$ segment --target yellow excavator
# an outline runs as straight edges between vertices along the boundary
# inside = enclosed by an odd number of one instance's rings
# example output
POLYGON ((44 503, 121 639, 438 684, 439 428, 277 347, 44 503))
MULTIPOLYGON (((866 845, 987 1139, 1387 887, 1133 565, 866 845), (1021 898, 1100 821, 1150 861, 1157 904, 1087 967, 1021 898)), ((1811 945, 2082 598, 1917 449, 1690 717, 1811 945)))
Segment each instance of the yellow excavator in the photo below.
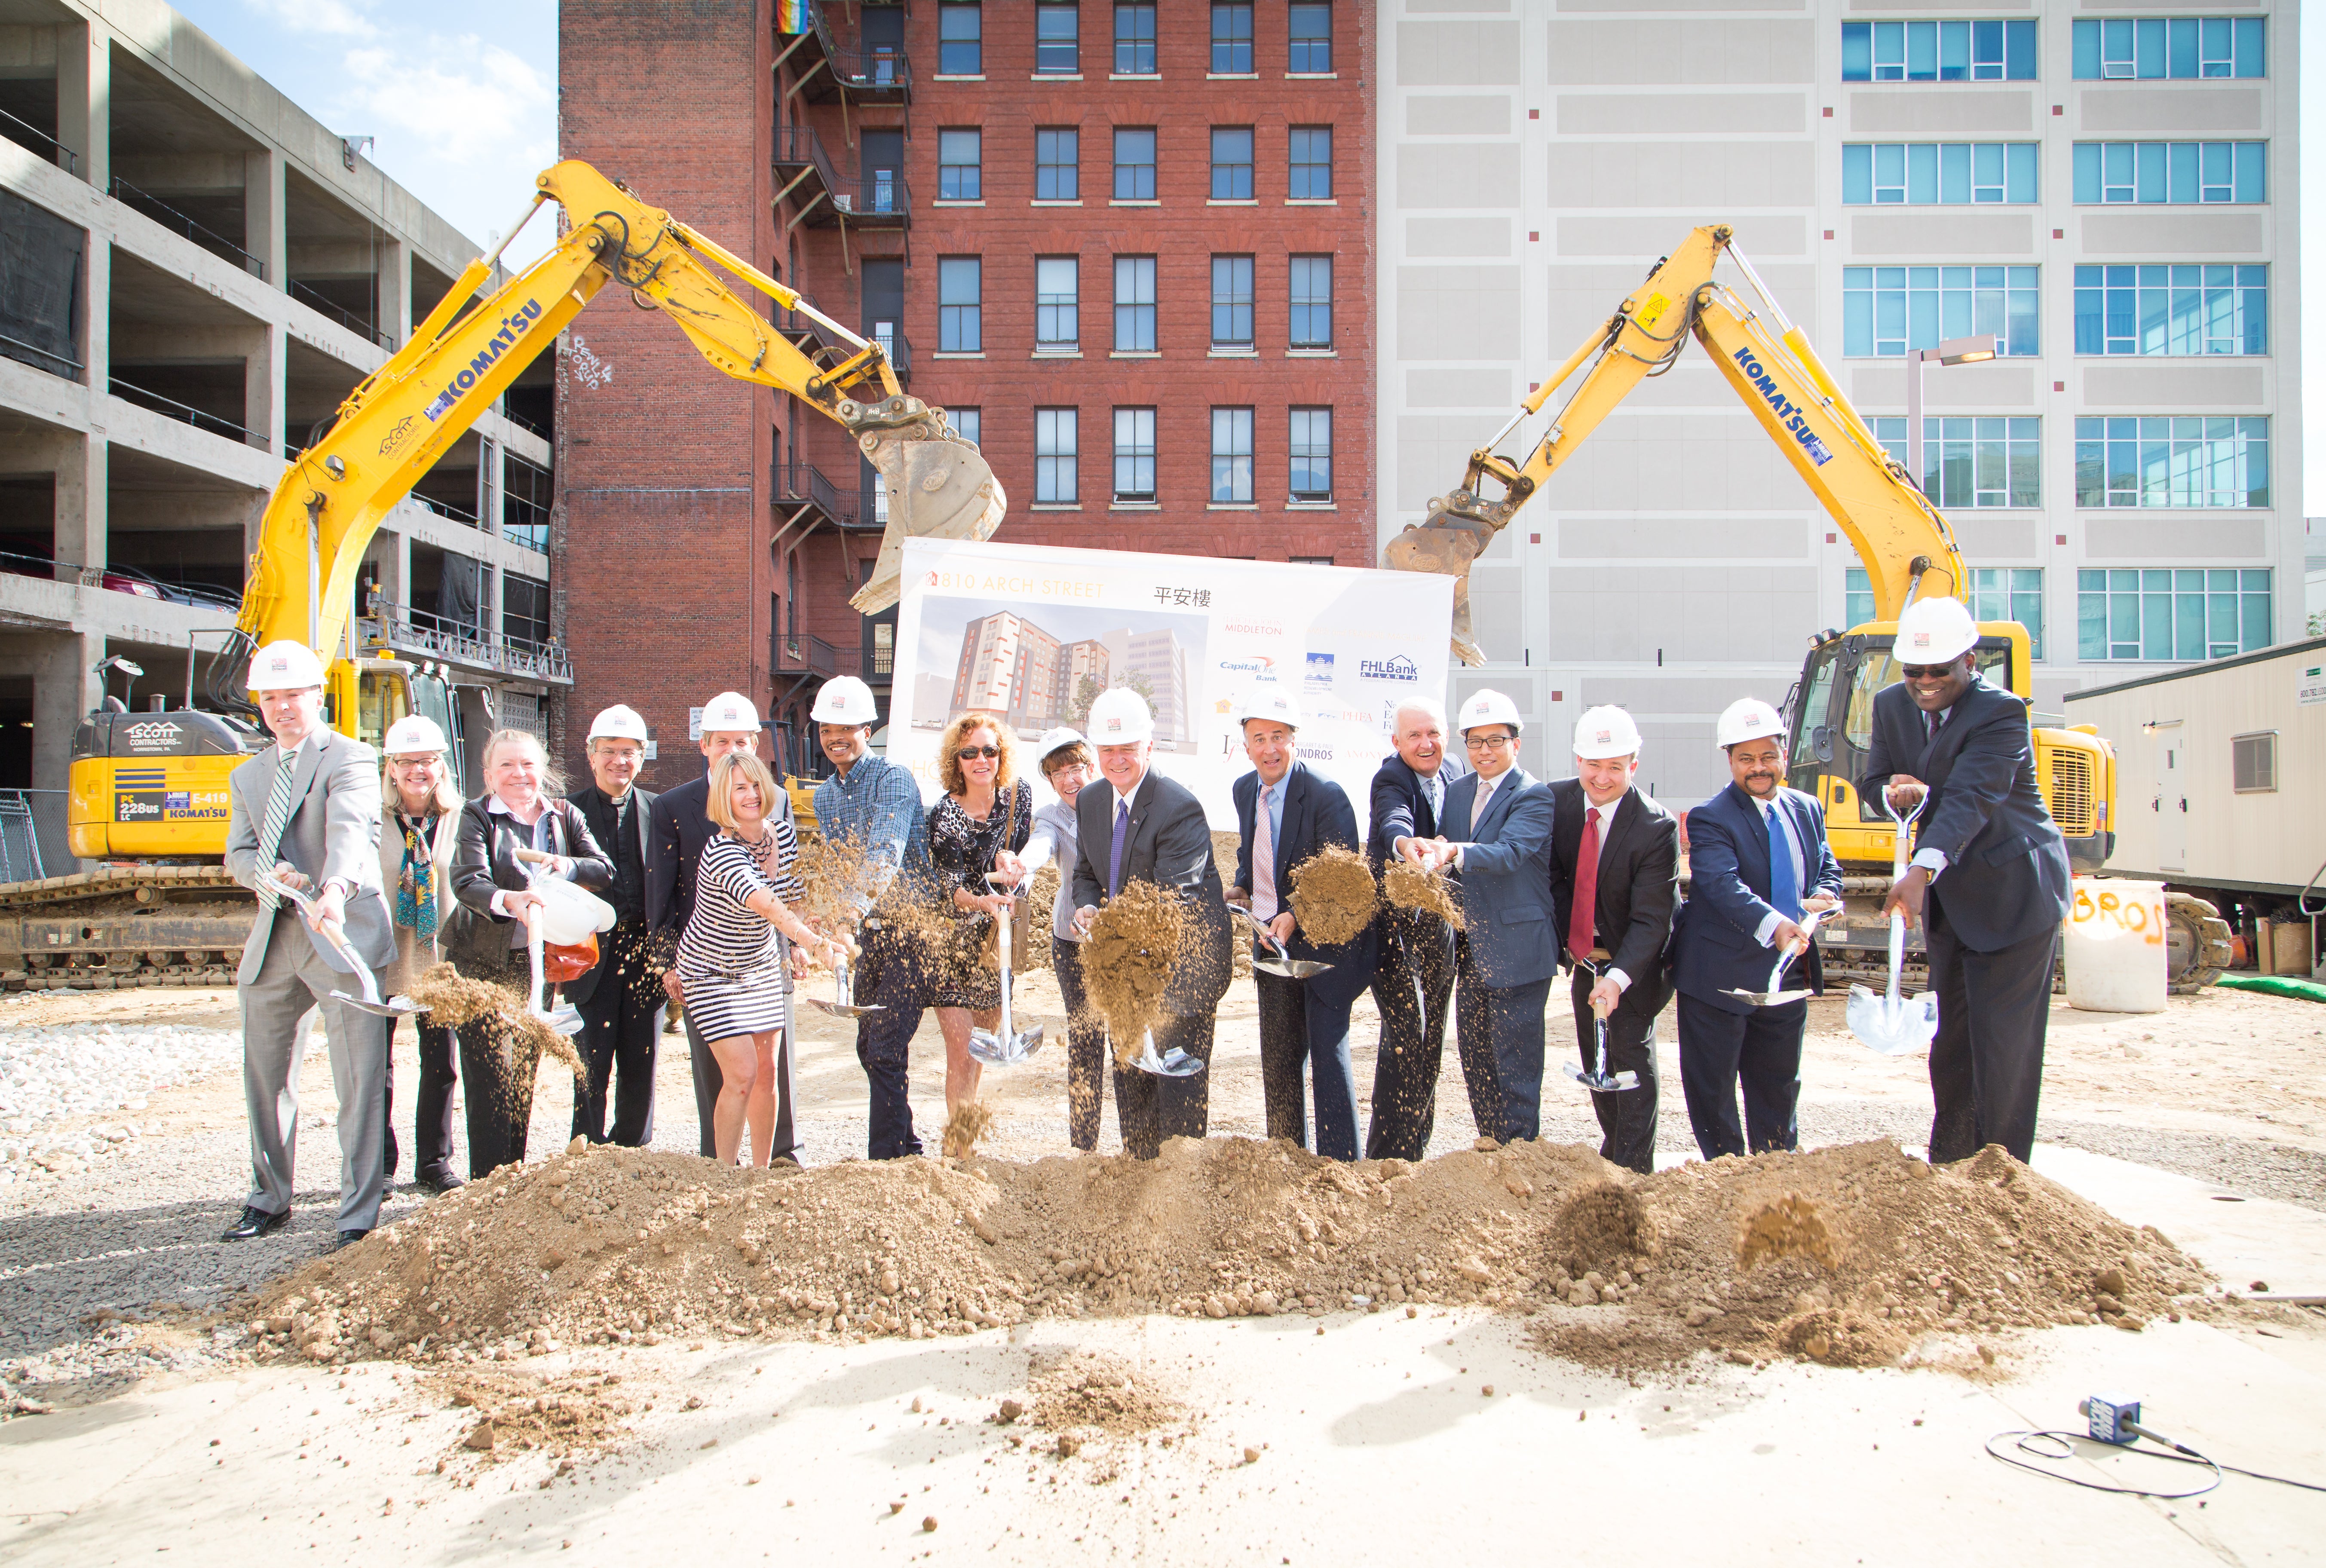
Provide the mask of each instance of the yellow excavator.
MULTIPOLYGON (((1790 781, 1824 803, 1831 845, 1851 884, 1850 918, 1827 923, 1819 939, 1845 975, 1872 971, 1873 951, 1886 942, 1886 927, 1873 916, 1892 861, 1893 827, 1863 811, 1860 792, 1876 692, 1901 678, 1892 651, 1898 613, 1921 596, 1968 597, 1969 577, 1949 524, 1905 468, 1884 450, 1734 242, 1730 225, 1698 227, 1469 459, 1462 484, 1384 546, 1384 565, 1456 578, 1453 652, 1468 664, 1485 662, 1471 626, 1467 589, 1470 563, 1641 381, 1669 371, 1692 336, 1849 539, 1871 579, 1875 618, 1845 632, 1816 636, 1789 705, 1790 781), (1523 459, 1514 461, 1493 450, 1580 371, 1586 371, 1523 459), (1758 305, 1712 275, 1724 255, 1735 264, 1758 305)), ((2078 871, 2098 870, 2114 842, 2114 748, 2089 726, 2033 729, 2039 783, 2078 871)), ((2209 904, 2175 895, 2172 941, 2175 984, 2186 989, 2210 981, 2227 960, 2229 932, 2209 904)), ((2032 703, 2031 642, 2022 624, 1981 622, 1978 660, 1985 677, 2032 703)))
POLYGON ((336 728, 376 746, 396 719, 416 710, 453 734, 448 683, 405 659, 358 653, 351 630, 357 580, 368 547, 386 515, 604 286, 619 285, 637 307, 662 311, 722 374, 789 392, 843 427, 882 478, 889 518, 873 572, 851 602, 869 615, 898 601, 902 540, 908 536, 988 539, 1002 519, 1005 494, 977 447, 951 430, 942 410, 904 394, 882 348, 818 312, 795 292, 582 162, 566 161, 542 173, 526 214, 492 254, 472 261, 403 348, 359 385, 278 480, 252 558, 235 637, 210 665, 209 710, 132 715, 110 701, 82 721, 70 760, 70 846, 77 857, 118 862, 94 872, 0 886, 0 983, 44 987, 223 981, 248 924, 247 896, 219 866, 227 828, 227 775, 265 738, 239 685, 251 652, 272 640, 297 638, 327 663, 327 714, 336 728), (501 252, 544 204, 562 206, 568 230, 546 255, 481 297, 501 252), (842 348, 813 359, 791 344, 729 279, 819 323, 842 348))

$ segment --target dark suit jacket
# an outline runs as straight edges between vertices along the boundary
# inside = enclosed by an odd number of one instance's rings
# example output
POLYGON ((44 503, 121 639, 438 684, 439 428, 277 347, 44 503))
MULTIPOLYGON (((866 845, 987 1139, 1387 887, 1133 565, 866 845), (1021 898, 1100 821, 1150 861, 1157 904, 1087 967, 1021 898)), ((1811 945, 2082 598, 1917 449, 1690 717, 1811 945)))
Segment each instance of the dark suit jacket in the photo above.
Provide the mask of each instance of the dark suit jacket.
MULTIPOLYGON (((1620 1006, 1653 1016, 1669 997, 1670 985, 1664 961, 1677 902, 1678 819, 1633 787, 1617 803, 1601 850, 1596 874, 1595 917, 1600 943, 1612 954, 1607 967, 1623 970, 1631 981, 1620 1006)), ((1574 900, 1575 882, 1587 801, 1580 780, 1570 778, 1550 783, 1554 818, 1547 867, 1562 957, 1574 900)))
MULTIPOLYGON (((1295 883, 1291 871, 1330 844, 1357 849, 1354 812, 1343 788, 1295 761, 1286 775, 1281 831, 1275 844, 1273 875, 1281 907, 1288 908, 1295 883)), ((1317 960, 1335 967, 1306 982, 1320 999, 1336 1002, 1354 998, 1370 984, 1377 959, 1378 926, 1372 923, 1347 942, 1324 947, 1310 941, 1297 923, 1286 948, 1292 958, 1317 960)), ((1255 771, 1240 776, 1231 786, 1241 833, 1234 886, 1248 892, 1252 887, 1252 857, 1257 822, 1259 776, 1255 771)), ((1251 946, 1255 958, 1272 951, 1255 941, 1251 946)))
POLYGON ((1507 988, 1549 979, 1557 971, 1557 936, 1550 927, 1551 907, 1540 869, 1551 825, 1549 796, 1538 781, 1516 765, 1502 775, 1477 825, 1470 825, 1480 775, 1474 772, 1453 782, 1447 792, 1442 836, 1466 845, 1456 877, 1465 927, 1464 943, 1473 972, 1488 988, 1507 988))
POLYGON ((1902 773, 1924 781, 1931 792, 1920 818, 1915 848, 1941 850, 1949 864, 1930 886, 1953 931, 1974 951, 1995 951, 2027 940, 2066 919, 2071 875, 2062 837, 2048 812, 2037 784, 2027 707, 2017 696, 1974 678, 1934 742, 1928 738, 1926 720, 1903 682, 1884 690, 1875 699, 1869 758, 1860 788, 1873 812, 1889 815, 1884 790, 1891 776, 1902 773))
MULTIPOLYGON (((509 942, 514 922, 491 911, 491 900, 496 889, 524 890, 531 885, 530 870, 515 858, 518 848, 531 849, 532 838, 510 816, 488 810, 486 796, 469 802, 460 817, 451 888, 462 908, 444 940, 445 954, 463 976, 485 979, 516 970, 509 942)), ((575 806, 555 798, 548 803, 552 820, 551 851, 574 859, 573 883, 583 888, 598 892, 611 886, 612 868, 575 806)))
MULTIPOLYGON (((1165 1011, 1183 1017, 1214 1009, 1231 979, 1231 931, 1208 823, 1201 804, 1188 789, 1150 769, 1138 788, 1131 807, 1122 862, 1122 882, 1142 880, 1176 892, 1188 904, 1193 926, 1165 994, 1165 1011)), ((1103 905, 1105 901, 1116 799, 1113 784, 1103 778, 1084 786, 1076 799, 1078 852, 1071 877, 1076 907, 1103 905)))
MULTIPOLYGON (((683 932, 693 908, 695 872, 704 843, 719 830, 707 818, 708 773, 653 797, 647 869, 646 915, 648 928, 675 942, 683 932)), ((778 814, 786 824, 795 821, 791 794, 778 784, 778 814)))
MULTIPOLYGON (((1722 993, 1728 989, 1764 990, 1777 954, 1754 939, 1757 930, 1771 913, 1772 834, 1759 804, 1734 783, 1688 814, 1692 893, 1676 916, 1671 949, 1674 988, 1720 1009, 1742 1015, 1754 1011, 1751 1004, 1722 993)), ((1840 896, 1843 875, 1826 841, 1823 812, 1814 795, 1782 786, 1775 800, 1810 864, 1800 889, 1801 896, 1840 896)), ((1810 989, 1822 991, 1822 965, 1813 943, 1805 961, 1810 989)))
MULTIPOLYGON (((1391 851, 1395 837, 1430 838, 1437 836, 1438 826, 1418 774, 1400 756, 1394 753, 1383 759, 1370 786, 1370 829, 1367 851, 1378 877, 1394 857, 1391 851)), ((1452 757, 1442 758, 1438 776, 1449 791, 1461 775, 1452 757)))
MULTIPOLYGON (((583 787, 566 797, 581 812, 593 837, 599 840, 610 869, 619 858, 619 850, 610 837, 616 827, 616 817, 603 794, 593 784, 583 787)), ((652 865, 652 807, 658 795, 633 785, 632 822, 642 868, 652 865)), ((589 999, 614 958, 610 942, 600 942, 600 961, 580 979, 566 983, 562 989, 565 999, 577 1005, 589 999)))

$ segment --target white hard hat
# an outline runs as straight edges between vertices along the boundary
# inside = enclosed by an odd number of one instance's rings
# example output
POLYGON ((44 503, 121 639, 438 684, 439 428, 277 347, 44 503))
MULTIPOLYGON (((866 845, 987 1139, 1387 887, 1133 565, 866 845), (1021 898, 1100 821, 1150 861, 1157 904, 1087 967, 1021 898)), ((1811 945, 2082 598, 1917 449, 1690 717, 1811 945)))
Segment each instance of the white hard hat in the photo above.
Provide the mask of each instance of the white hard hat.
POLYGON ((1745 741, 1782 736, 1782 721, 1776 710, 1763 700, 1749 697, 1737 700, 1720 714, 1716 729, 1716 745, 1723 749, 1745 741))
POLYGON ((1275 721, 1295 730, 1300 728, 1302 719, 1298 707, 1292 696, 1279 687, 1264 686, 1253 689, 1236 707, 1235 717, 1239 728, 1246 721, 1257 719, 1275 721))
MULTIPOLYGON (((641 715, 629 706, 618 704, 600 711, 591 722, 585 741, 601 738, 631 739, 643 744, 648 740, 647 725, 641 715)), ((705 730, 726 727, 709 724, 709 710, 706 708, 705 730)), ((757 728, 755 714, 750 728, 757 728)))
POLYGON ((1070 727, 1057 727, 1046 731, 1039 738, 1037 751, 1037 760, 1044 763, 1057 751, 1069 747, 1086 744, 1085 738, 1080 732, 1070 727))
POLYGON ((1517 736, 1521 728, 1520 715, 1512 700, 1504 693, 1490 689, 1475 691, 1462 703, 1456 720, 1456 729, 1465 735, 1470 728, 1497 723, 1508 725, 1512 734, 1517 736))
POLYGON ((430 753, 444 754, 450 747, 441 727, 426 716, 413 714, 398 719, 387 731, 381 747, 384 754, 390 756, 430 753))
POLYGON ((701 729, 702 734, 745 732, 756 733, 760 727, 758 715, 754 704, 739 693, 728 691, 713 698, 702 710, 701 729))
POLYGON ((872 691, 863 681, 855 677, 839 676, 827 681, 820 689, 809 716, 814 723, 869 727, 878 723, 877 710, 872 691))
POLYGON ((1577 720, 1574 738, 1574 756, 1584 760, 1601 760, 1634 755, 1642 749, 1642 738, 1632 715, 1618 706, 1605 705, 1587 710, 1577 720))
POLYGON ((325 684, 324 666, 311 649, 296 640, 285 639, 265 645, 254 654, 248 672, 247 691, 305 690, 325 684))
POLYGON ((1960 600, 1950 598, 1927 598, 1911 604, 1899 617, 1893 654, 1901 664, 1925 665, 1949 663, 1972 648, 1977 641, 1977 627, 1968 609, 1960 600))
POLYGON ((1133 688, 1115 687, 1103 691, 1093 700, 1088 720, 1092 743, 1101 746, 1128 744, 1150 740, 1154 733, 1152 715, 1145 700, 1133 688))

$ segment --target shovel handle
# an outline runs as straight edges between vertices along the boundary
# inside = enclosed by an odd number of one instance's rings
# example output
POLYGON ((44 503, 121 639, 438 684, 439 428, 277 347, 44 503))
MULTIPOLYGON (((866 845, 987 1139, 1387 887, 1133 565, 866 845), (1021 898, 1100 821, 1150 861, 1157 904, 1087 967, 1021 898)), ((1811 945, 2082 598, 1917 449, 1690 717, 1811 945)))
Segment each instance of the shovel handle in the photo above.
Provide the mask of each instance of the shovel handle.
POLYGON ((1888 938, 1888 973, 1886 996, 1893 1004, 1899 999, 1901 993, 1905 922, 1903 912, 1893 909, 1890 916, 1888 938))
POLYGON ((554 861, 557 857, 550 853, 528 848, 518 848, 514 850, 515 858, 523 863, 545 864, 554 861))

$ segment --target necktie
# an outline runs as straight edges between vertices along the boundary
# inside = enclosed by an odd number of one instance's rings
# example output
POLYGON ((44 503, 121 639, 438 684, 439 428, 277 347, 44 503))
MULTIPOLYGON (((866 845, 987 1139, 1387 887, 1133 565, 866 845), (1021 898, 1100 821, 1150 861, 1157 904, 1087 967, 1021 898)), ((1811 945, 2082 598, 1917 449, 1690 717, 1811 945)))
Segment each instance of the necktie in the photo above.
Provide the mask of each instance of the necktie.
POLYGON ((1252 870, 1253 879, 1251 912, 1262 923, 1274 919, 1279 908, 1274 870, 1275 849, 1270 806, 1275 785, 1261 790, 1257 803, 1252 870))
POLYGON ((1120 893, 1122 875, 1122 862, 1128 830, 1128 802, 1119 800, 1112 834, 1109 894, 1120 893))
POLYGON ((1442 774, 1433 774, 1424 778, 1423 787, 1429 812, 1428 833, 1434 833, 1437 830, 1442 815, 1444 784, 1442 774))
POLYGON ((1474 806, 1470 826, 1471 830, 1474 835, 1483 817, 1498 782, 1481 779, 1474 801, 1474 806))
POLYGON ((1800 895, 1800 874, 1795 857, 1774 805, 1763 808, 1768 829, 1771 862, 1771 905, 1788 921, 1799 922, 1803 913, 1800 895))
POLYGON ((1599 808, 1588 807, 1575 873, 1568 940, 1570 957, 1582 961, 1593 951, 1596 930, 1596 896, 1600 843, 1599 808))
POLYGON ((1934 741, 1941 732, 1947 716, 1944 711, 1926 713, 1927 726, 1927 738, 1934 741))
MULTIPOLYGON (((280 845, 292 810, 293 781, 297 753, 280 756, 258 840, 257 866, 263 870, 272 870, 278 861, 280 845)), ((261 903, 270 910, 280 908, 280 898, 261 887, 257 895, 261 903)))

